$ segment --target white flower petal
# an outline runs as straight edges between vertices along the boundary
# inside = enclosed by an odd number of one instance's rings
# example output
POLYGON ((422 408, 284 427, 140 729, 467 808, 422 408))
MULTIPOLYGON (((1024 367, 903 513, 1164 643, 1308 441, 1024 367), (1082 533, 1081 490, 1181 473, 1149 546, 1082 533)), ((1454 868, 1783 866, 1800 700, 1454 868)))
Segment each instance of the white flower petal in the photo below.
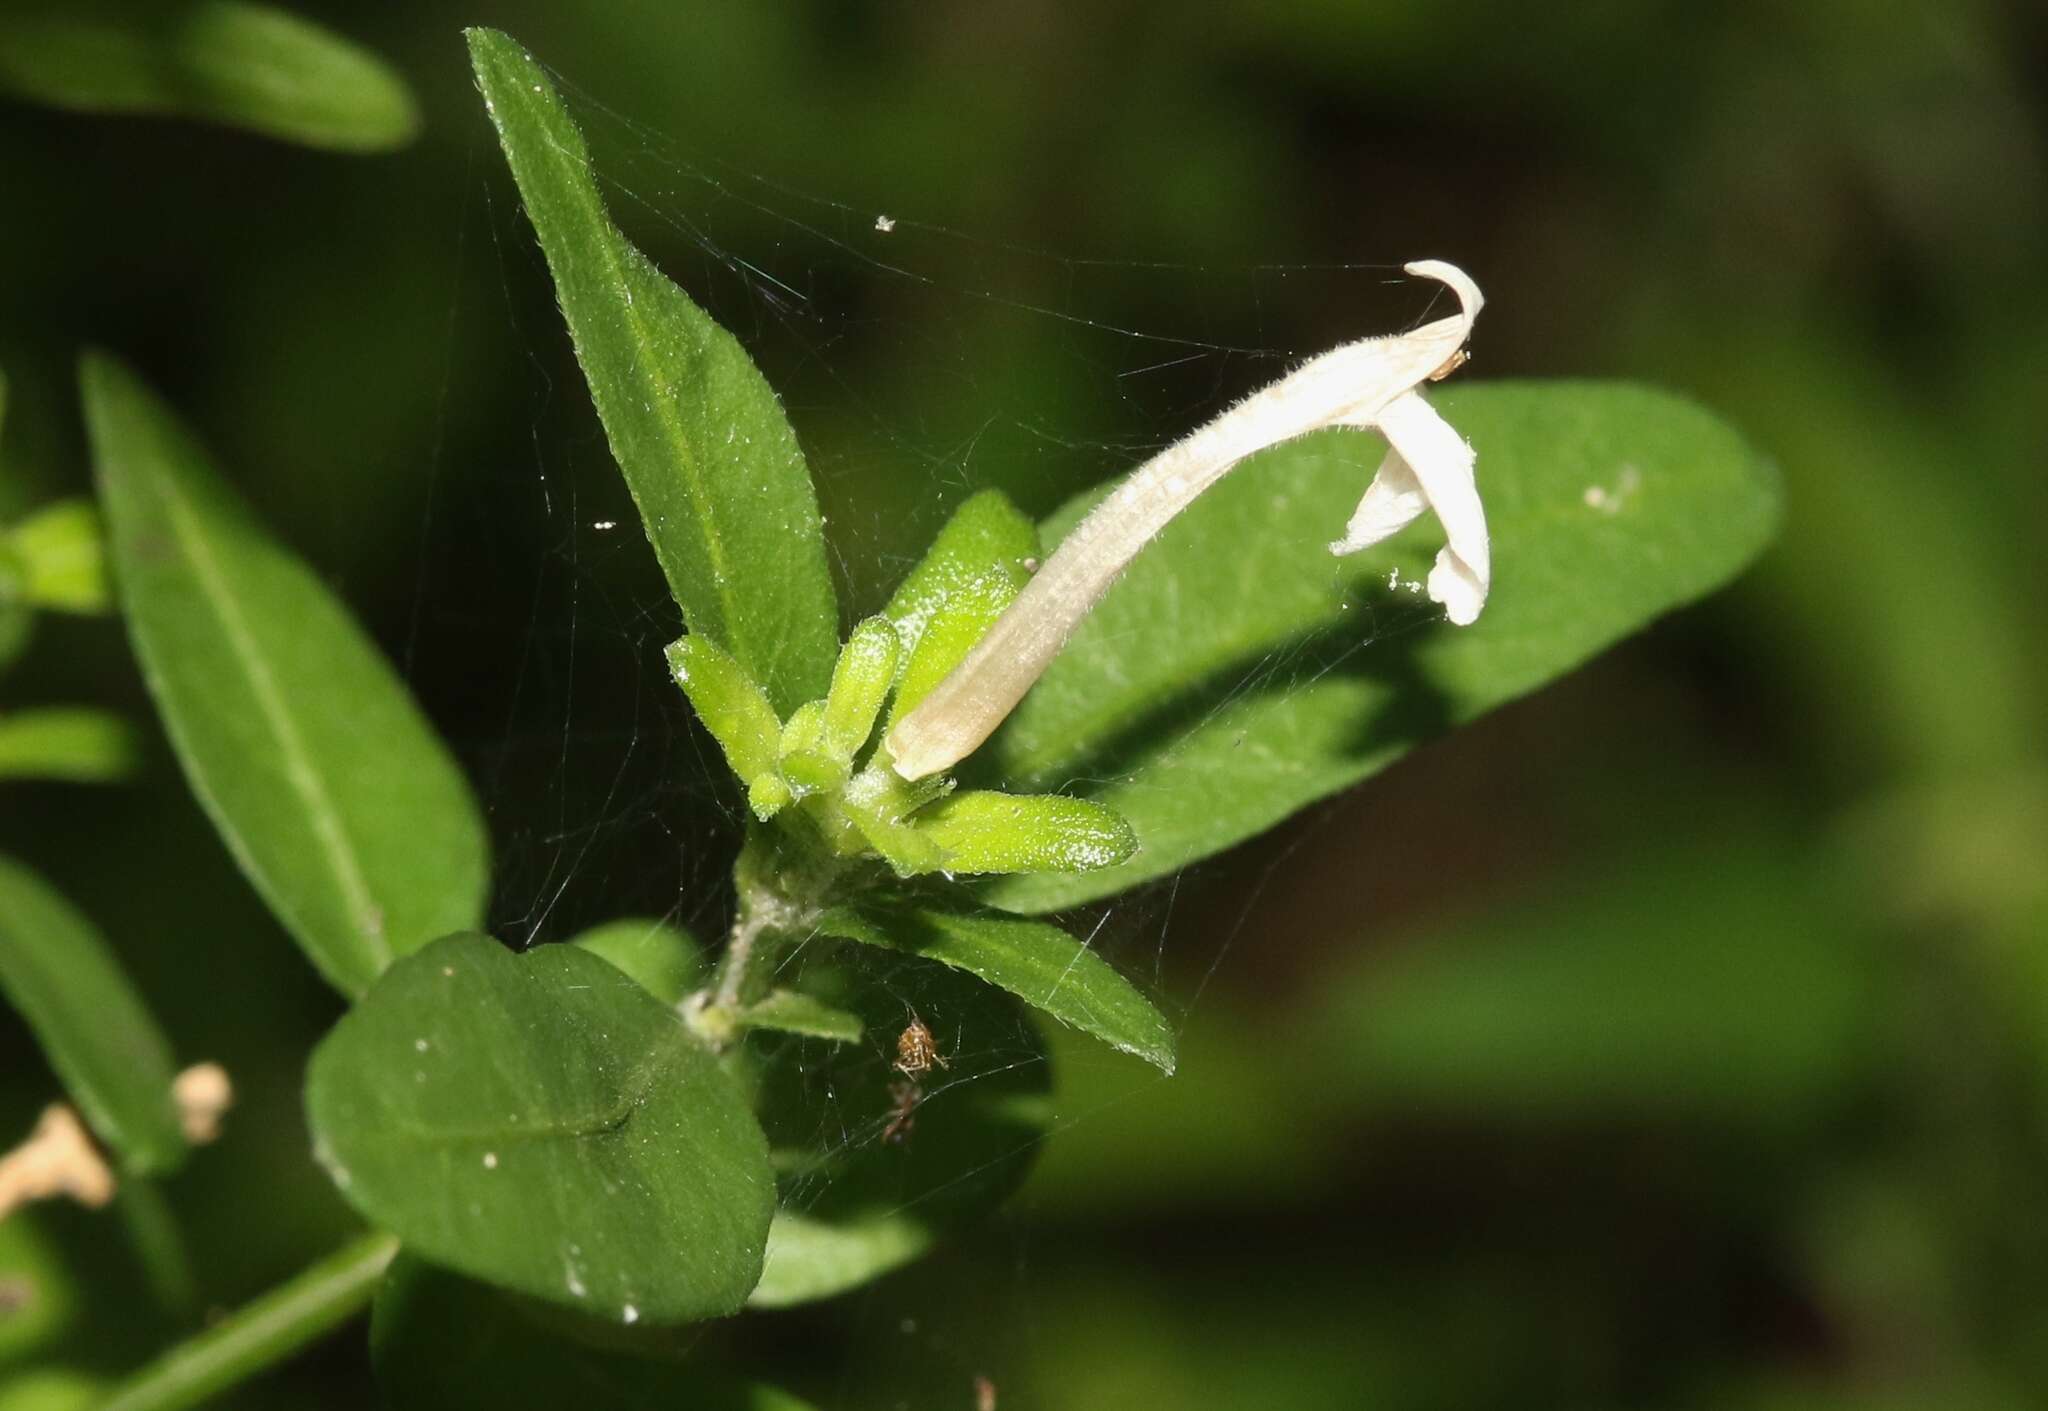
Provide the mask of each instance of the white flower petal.
POLYGON ((1421 516, 1430 506, 1419 480, 1397 450, 1389 449, 1368 489, 1347 524, 1343 538, 1328 545, 1331 554, 1341 556, 1357 553, 1392 536, 1421 516))
POLYGON ((1417 391, 1411 391, 1390 401, 1377 418, 1379 429, 1411 471, 1446 532, 1447 545, 1439 554, 1428 583, 1430 597, 1444 605, 1453 624, 1466 625, 1477 619, 1490 587, 1490 539, 1474 476, 1475 453, 1417 391))

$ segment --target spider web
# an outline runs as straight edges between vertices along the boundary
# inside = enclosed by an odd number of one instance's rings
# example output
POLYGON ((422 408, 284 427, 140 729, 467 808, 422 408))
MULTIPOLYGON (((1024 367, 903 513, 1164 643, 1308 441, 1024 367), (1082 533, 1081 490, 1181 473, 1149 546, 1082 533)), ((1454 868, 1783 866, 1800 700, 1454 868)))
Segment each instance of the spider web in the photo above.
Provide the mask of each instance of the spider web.
MULTIPOLYGON (((1427 318, 1395 262, 1313 261, 1220 265, 1075 253, 947 224, 874 193, 821 195, 690 152, 556 75, 587 135, 613 217, 670 277, 738 337, 782 396, 817 482, 846 623, 875 610, 957 503, 976 490, 999 487, 1035 516, 1140 461, 1302 357, 1342 340, 1427 318)), ((626 914, 664 917, 715 950, 731 912, 730 866, 743 826, 743 802, 721 756, 666 676, 660 649, 682 629, 574 366, 541 255, 494 151, 472 152, 451 337, 449 395, 479 376, 517 386, 520 406, 481 469, 465 476, 438 446, 405 665, 418 680, 459 636, 480 668, 457 688, 468 705, 460 744, 492 818, 500 853, 493 930, 522 946, 559 940, 626 914), (494 567, 450 608, 444 560, 494 567)), ((1327 807, 1241 863, 1209 862, 1063 919, 1187 1031, 1213 982, 1228 974, 1266 887, 1327 807)), ((785 1182, 789 1209, 828 1211, 854 1158, 920 1138, 892 1130, 896 1024, 872 1024, 860 1046, 781 1037, 767 1045, 804 1089, 802 1144, 827 1158, 785 1182)), ((891 1010, 929 1023, 948 1065, 919 1078, 923 1102, 961 1101, 961 1090, 988 1083, 1015 1097, 1020 1070, 1046 1067, 1025 1036, 977 1021, 952 992, 934 994, 923 961, 867 966, 891 1010)), ((799 1314, 847 1345, 889 1343, 879 1374, 938 1362, 958 1386, 1002 1353, 975 1342, 996 1320, 927 1326, 913 1269, 799 1314)), ((1059 1094, 1078 1080, 1081 1102, 1055 1100, 1044 1138, 1026 1131, 956 1178, 971 1183, 1006 1161, 1022 1168, 1038 1144, 1148 1101, 1164 1079, 1082 1038, 1056 1042, 1059 1094)), ((1030 1220, 1005 1216, 952 1257, 1007 1268, 1002 1325, 1029 1342, 1030 1220)), ((1302 662, 1302 648, 1272 653, 1247 669, 1239 691, 1337 664, 1302 662)), ((904 1178, 899 1204, 868 1207, 884 1215, 942 1206, 957 1191, 904 1178)), ((803 945, 784 964, 791 979, 830 965, 830 946, 803 945)), ((1379 623, 1350 650, 1430 620, 1423 612, 1379 623)), ((1361 485, 1380 451, 1360 442, 1361 485)), ((773 1334, 725 1330, 710 1335, 744 1342, 773 1334)))

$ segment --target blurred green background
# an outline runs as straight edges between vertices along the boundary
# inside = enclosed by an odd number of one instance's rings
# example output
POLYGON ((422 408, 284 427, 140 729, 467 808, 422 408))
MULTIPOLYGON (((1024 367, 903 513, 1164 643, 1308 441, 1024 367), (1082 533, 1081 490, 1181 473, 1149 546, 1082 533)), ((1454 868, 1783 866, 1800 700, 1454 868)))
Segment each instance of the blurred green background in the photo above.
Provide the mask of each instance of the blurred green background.
MULTIPOLYGON (((2048 314, 2048 12, 2022 3, 1150 3, 432 4, 293 6, 382 53, 416 89, 423 136, 386 156, 322 154, 219 127, 0 103, 0 361, 14 392, 0 448, 0 516, 87 484, 71 369, 83 344, 120 351, 186 411, 274 526, 336 584, 399 663, 487 801, 500 858, 497 932, 523 944, 649 909, 716 933, 735 831, 721 774, 658 663, 677 621, 632 518, 467 73, 460 27, 505 27, 560 73, 626 230, 763 361, 813 458, 848 601, 869 611, 955 501, 998 484, 1035 512, 1128 465, 1294 357, 1422 314, 1397 265, 1427 255, 1465 264, 1489 294, 1468 377, 1589 374, 1659 381, 1713 405, 1783 467, 1790 511, 1780 546, 1735 589, 1230 856, 1106 908, 1103 943, 1181 1021, 1184 1061, 1170 1081, 1080 1042, 1059 1044, 1059 1126, 1031 1183, 995 1226, 861 1293, 717 1334, 745 1367, 836 1407, 967 1407, 985 1375, 1005 1407, 2024 1408, 2048 1390, 2048 766, 2043 749, 2048 314)), ((0 798, 0 847, 40 867, 107 929, 188 1059, 221 1059, 244 1094, 227 1133, 170 1186, 211 1306, 236 1304, 342 1238, 351 1220, 309 1159, 297 1092, 306 1051, 340 1009, 241 882, 154 735, 142 779, 126 788, 11 787, 0 798)), ((76 1263, 64 1361, 120 1370, 160 1343, 111 1217, 45 1207, 0 1229, 0 1264, 76 1263)), ((50 618, 0 690, 7 705, 88 701, 151 717, 117 625, 50 618)), ((358 1406, 375 1396, 353 1332, 244 1392, 240 1405, 358 1406)), ((57 1086, 18 1023, 0 1019, 0 1133, 21 1133, 57 1086)))

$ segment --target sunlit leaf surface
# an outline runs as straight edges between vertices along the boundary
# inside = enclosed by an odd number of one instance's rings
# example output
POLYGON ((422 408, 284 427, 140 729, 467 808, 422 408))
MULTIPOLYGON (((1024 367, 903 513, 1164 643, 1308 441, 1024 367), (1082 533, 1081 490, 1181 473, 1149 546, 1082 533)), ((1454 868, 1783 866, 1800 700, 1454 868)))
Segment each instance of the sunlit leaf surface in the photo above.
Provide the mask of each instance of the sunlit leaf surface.
MULTIPOLYGON (((1726 582, 1762 549, 1778 520, 1777 477, 1734 431, 1692 402, 1629 384, 1533 382, 1455 387, 1434 395, 1445 417, 1473 444, 1493 542, 1493 592, 1477 624, 1453 629, 1420 590, 1440 537, 1420 525, 1378 550, 1339 561, 1324 546, 1338 535, 1384 450, 1379 440, 1357 432, 1324 432, 1261 454, 1210 491, 1139 556, 991 743, 963 768, 969 777, 1078 794, 1107 803, 1136 827, 1141 849, 1128 864, 1082 875, 1007 878, 987 883, 984 894, 1005 908, 1039 912, 1114 893, 1219 851, 1384 768, 1420 743, 1562 675, 1629 633, 1726 582)), ((1055 515, 1045 537, 1055 543, 1100 492, 1055 515)))

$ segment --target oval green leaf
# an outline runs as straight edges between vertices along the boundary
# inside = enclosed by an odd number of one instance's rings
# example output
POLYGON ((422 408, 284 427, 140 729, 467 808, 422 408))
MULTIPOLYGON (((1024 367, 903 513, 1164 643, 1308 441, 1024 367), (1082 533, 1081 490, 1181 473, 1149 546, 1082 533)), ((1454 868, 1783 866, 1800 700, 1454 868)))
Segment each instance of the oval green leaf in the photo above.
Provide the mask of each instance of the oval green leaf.
POLYGON ((779 715, 825 695, 838 648, 837 602, 826 565, 819 511, 805 461, 778 399, 738 342, 647 260, 611 223, 592 173, 584 140, 542 67, 506 34, 474 28, 467 33, 474 72, 555 282, 557 295, 598 413, 660 564, 690 631, 722 646, 761 684, 779 715))
POLYGON ((384 658, 323 583, 268 536, 168 408, 117 361, 91 354, 82 368, 83 395, 125 618, 146 678, 188 779, 245 874, 325 976, 347 994, 360 994, 391 960, 441 935, 480 924, 488 881, 488 843, 466 781, 384 658))
POLYGON ((766 1144, 735 1083, 674 1012, 605 960, 574 946, 552 945, 518 957, 485 936, 447 936, 397 964, 315 1050, 308 1077, 308 1107, 318 1153, 348 1200, 422 1257, 495 1285, 624 1324, 665 1325, 728 1313, 740 1306, 758 1277, 774 1195, 766 1144))
POLYGON ((615 920, 589 929, 572 938, 570 943, 598 956, 632 978, 660 1002, 673 1006, 702 981, 704 968, 702 952, 695 940, 681 928, 660 919, 634 917, 615 920))
MULTIPOLYGON (((1381 770, 1422 742, 1555 679, 1653 619, 1724 584, 1764 547, 1778 522, 1777 476, 1733 430, 1691 401, 1623 383, 1534 382, 1464 386, 1433 395, 1447 420, 1474 445, 1493 543, 1493 593, 1477 624, 1453 629, 1418 591, 1437 541, 1433 524, 1352 559, 1334 560, 1323 547, 1341 530, 1381 454, 1379 442, 1354 431, 1324 432, 1263 453, 1206 494, 1138 557, 970 769, 1016 788, 1069 789, 1109 805, 1134 825, 1142 850, 1125 865, 1081 875, 1004 878, 984 885, 983 896, 1010 911, 1043 912, 1118 892, 1224 849, 1381 770)), ((1045 536, 1055 542, 1089 506, 1079 501, 1056 516, 1045 536)))
POLYGON ((369 50, 283 10, 231 0, 195 0, 167 4, 149 0, 107 0, 87 5, 70 0, 19 0, 0 13, 0 91, 80 112, 175 115, 219 123, 314 147, 362 153, 400 147, 419 131, 418 110, 402 78, 369 50))
POLYGON ((175 1170, 187 1150, 171 1092, 175 1071, 170 1045, 120 968, 107 943, 91 923, 53 889, 21 864, 0 856, 0 989, 28 1022, 48 1060, 93 1131, 134 1175, 175 1170))
POLYGON ((1172 1073, 1175 1065, 1175 1036, 1167 1019, 1134 986, 1084 943, 1051 924, 1001 915, 951 911, 906 900, 873 900, 827 910, 817 925, 824 934, 925 957, 965 971, 1014 994, 1050 1016, 1172 1073))
POLYGON ((747 1052, 758 1068, 759 1110, 775 1151, 780 1190, 761 1280, 748 1302, 755 1307, 781 1307, 833 1296, 922 1256, 946 1230, 985 1216, 1011 1194, 1027 1174, 1050 1121, 1051 1071, 1042 1037, 1018 1001, 964 973, 916 957, 851 947, 807 968, 799 983, 823 1002, 856 1015, 867 1038, 859 1044, 752 1033, 747 1052), (912 1079, 895 1068, 898 1037, 914 1016, 929 1028, 945 1064, 912 1079))
POLYGON ((777 1389, 736 1379, 689 1363, 596 1348, 560 1335, 558 1319, 544 1323, 534 1309, 493 1290, 403 1256, 394 1265, 373 1309, 370 1348, 379 1384, 392 1411, 496 1411, 515 1406, 587 1407, 607 1411, 810 1411, 809 1405, 777 1389))

